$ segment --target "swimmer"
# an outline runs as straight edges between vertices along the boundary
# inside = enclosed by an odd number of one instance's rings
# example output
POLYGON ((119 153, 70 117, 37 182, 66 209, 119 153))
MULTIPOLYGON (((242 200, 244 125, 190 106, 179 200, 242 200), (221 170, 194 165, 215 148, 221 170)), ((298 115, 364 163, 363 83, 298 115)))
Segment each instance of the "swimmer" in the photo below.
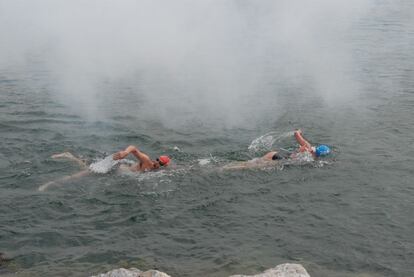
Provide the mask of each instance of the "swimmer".
MULTIPOLYGON (((136 147, 131 145, 124 150, 118 152, 112 155, 113 161, 125 159, 124 158, 131 154, 133 155, 140 161, 131 165, 121 164, 119 169, 122 171, 143 172, 156 170, 162 167, 166 167, 170 162, 170 158, 165 155, 160 156, 154 160, 151 160, 149 156, 141 151, 136 147)), ((76 157, 68 151, 63 153, 57 154, 52 155, 51 158, 56 159, 61 159, 61 158, 73 161, 77 163, 82 169, 81 171, 72 175, 66 176, 58 180, 53 181, 46 183, 42 185, 37 189, 40 191, 44 191, 51 185, 62 183, 71 180, 79 178, 87 175, 91 173, 91 172, 86 163, 86 162, 81 159, 76 157)))
POLYGON ((303 136, 303 132, 299 129, 294 132, 294 135, 297 141, 300 145, 300 146, 297 152, 290 155, 293 160, 296 156, 297 158, 298 153, 302 153, 307 152, 311 154, 315 158, 326 156, 331 152, 330 148, 326 145, 324 145, 312 146, 303 136))
POLYGON ((136 147, 131 145, 124 150, 116 153, 112 156, 113 160, 119 160, 124 158, 131 154, 136 157, 139 161, 139 163, 134 164, 128 167, 130 171, 139 171, 144 172, 159 169, 157 168, 168 166, 170 159, 169 157, 164 155, 159 157, 155 160, 151 160, 149 156, 141 151, 136 147))
MULTIPOLYGON (((326 145, 324 145, 312 146, 303 136, 303 132, 299 129, 294 132, 294 134, 295 138, 299 144, 300 146, 298 150, 290 155, 289 159, 297 159, 301 152, 302 153, 308 153, 312 155, 312 157, 317 158, 321 157, 326 156, 331 152, 330 148, 326 145)), ((277 152, 272 151, 268 153, 263 157, 267 157, 268 159, 277 152)))
MULTIPOLYGON (((279 163, 284 158, 276 151, 271 151, 266 154, 260 158, 255 158, 249 161, 232 163, 228 165, 226 165, 221 169, 235 169, 258 168, 262 168, 275 165, 279 163)), ((302 131, 299 129, 293 133, 296 139, 300 146, 296 152, 292 154, 287 158, 293 160, 297 159, 300 153, 309 153, 316 158, 328 155, 331 151, 329 147, 325 145, 313 146, 303 137, 302 131)))
MULTIPOLYGON (((303 132, 299 129, 294 132, 295 139, 296 139, 300 146, 298 150, 290 155, 289 159, 296 159, 300 153, 308 153, 312 155, 315 158, 326 156, 331 152, 330 148, 326 145, 324 145, 312 146, 303 136, 303 132)), ((268 153, 263 157, 267 157, 268 159, 273 156, 276 152, 273 151, 268 153)))

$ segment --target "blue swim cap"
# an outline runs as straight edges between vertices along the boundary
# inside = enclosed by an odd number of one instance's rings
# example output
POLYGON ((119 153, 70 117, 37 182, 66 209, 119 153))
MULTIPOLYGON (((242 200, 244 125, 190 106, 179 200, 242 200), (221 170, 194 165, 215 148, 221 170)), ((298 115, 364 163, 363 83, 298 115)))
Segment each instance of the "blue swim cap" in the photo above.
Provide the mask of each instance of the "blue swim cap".
POLYGON ((319 145, 317 148, 316 146, 315 153, 317 157, 324 156, 328 155, 331 151, 329 147, 325 145, 319 145))

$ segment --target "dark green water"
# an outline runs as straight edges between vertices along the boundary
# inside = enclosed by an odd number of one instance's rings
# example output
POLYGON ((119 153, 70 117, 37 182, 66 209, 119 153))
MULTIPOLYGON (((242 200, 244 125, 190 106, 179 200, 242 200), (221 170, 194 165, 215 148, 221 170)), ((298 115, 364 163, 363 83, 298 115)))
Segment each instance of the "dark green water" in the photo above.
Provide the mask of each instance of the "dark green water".
MULTIPOLYGON (((205 123, 184 114, 171 115, 186 123, 175 128, 147 115, 137 107, 145 103, 142 98, 132 96, 136 88, 121 83, 102 85, 107 91, 116 90, 98 109, 107 116, 98 120, 86 120, 54 97, 53 80, 36 57, 28 67, 7 66, 0 73, 0 251, 15 259, 13 263, 1 268, 0 272, 18 272, 17 276, 86 276, 118 267, 156 268, 175 276, 225 276, 238 273, 254 273, 284 262, 297 262, 303 264, 313 276, 414 276, 414 47, 413 4, 409 1, 379 2, 366 17, 356 22, 352 33, 346 35, 357 65, 353 72, 362 88, 350 98, 338 104, 325 104, 317 94, 306 92, 316 88, 307 86, 305 76, 292 76, 296 81, 285 80, 267 84, 268 97, 265 116, 246 126, 222 128, 211 122, 205 123), (247 148, 252 140, 270 131, 286 132, 301 127, 309 140, 334 146, 335 152, 326 165, 318 167, 313 164, 270 170, 252 170, 225 172, 214 169, 219 165, 199 166, 197 160, 213 156, 223 163, 252 158, 247 148), (152 156, 164 153, 171 155, 178 168, 162 173, 143 175, 91 175, 42 192, 36 191, 40 184, 77 172, 78 167, 70 162, 49 159, 53 153, 68 151, 92 161, 129 145, 137 145, 152 156), (183 152, 174 151, 173 146, 178 146, 183 152)), ((282 147, 294 146, 294 140, 285 140, 282 147)))

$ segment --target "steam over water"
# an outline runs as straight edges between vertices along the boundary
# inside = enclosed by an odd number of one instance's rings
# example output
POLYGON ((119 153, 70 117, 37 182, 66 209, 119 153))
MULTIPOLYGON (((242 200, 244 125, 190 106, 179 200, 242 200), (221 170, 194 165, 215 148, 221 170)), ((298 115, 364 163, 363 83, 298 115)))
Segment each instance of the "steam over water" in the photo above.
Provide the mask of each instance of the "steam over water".
POLYGON ((0 251, 14 258, 0 273, 17 272, 17 276, 87 276, 118 267, 156 268, 175 276, 225 276, 238 273, 251 274, 284 262, 300 262, 314 276, 414 276, 414 186, 414 50, 414 2, 408 0, 378 1, 150 1, 27 1, 0 0, 0 251), (310 142, 332 145, 334 155, 321 161, 288 164, 273 168, 226 171, 219 169, 224 165, 261 156, 269 149, 291 152, 296 146, 291 131, 300 127, 310 142), (163 154, 172 156, 173 166, 167 170, 142 174, 120 173, 107 156, 132 144, 153 157, 163 154), (79 166, 71 161, 50 159, 50 155, 66 151, 87 160, 95 173, 38 191, 39 186, 79 171, 79 166))

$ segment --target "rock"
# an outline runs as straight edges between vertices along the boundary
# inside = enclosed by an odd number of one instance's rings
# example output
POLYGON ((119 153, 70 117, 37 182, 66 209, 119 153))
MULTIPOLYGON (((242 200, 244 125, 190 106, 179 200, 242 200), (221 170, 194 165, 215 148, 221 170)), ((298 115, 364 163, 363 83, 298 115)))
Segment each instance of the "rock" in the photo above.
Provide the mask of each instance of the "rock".
POLYGON ((128 269, 120 268, 118 269, 112 270, 106 273, 97 275, 95 276, 90 276, 93 277, 172 277, 165 273, 155 270, 149 270, 144 272, 139 270, 140 269, 132 268, 128 269))
POLYGON ((143 272, 135 268, 126 269, 122 268, 120 268, 118 269, 112 270, 106 273, 101 274, 94 276, 90 276, 93 277, 136 277, 138 276, 143 272))
MULTIPOLYGON (((303 266, 299 264, 294 264, 286 263, 277 266, 273 268, 267 270, 262 273, 255 275, 233 275, 228 277, 310 277, 306 270, 303 266)), ((100 275, 92 276, 90 277, 172 277, 167 274, 156 270, 150 270, 143 272, 138 269, 134 268, 127 269, 119 268, 100 275)))
POLYGON ((171 276, 166 274, 166 273, 155 270, 150 270, 145 272, 144 272, 139 276, 142 277, 171 277, 171 276))
POLYGON ((286 264, 281 264, 273 268, 267 270, 262 273, 254 275, 234 275, 228 277, 310 277, 306 270, 303 266, 299 264, 295 264, 285 263, 286 264))
POLYGON ((10 262, 12 259, 5 257, 5 256, 4 254, 0 252, 0 266, 1 266, 7 262, 10 262))

